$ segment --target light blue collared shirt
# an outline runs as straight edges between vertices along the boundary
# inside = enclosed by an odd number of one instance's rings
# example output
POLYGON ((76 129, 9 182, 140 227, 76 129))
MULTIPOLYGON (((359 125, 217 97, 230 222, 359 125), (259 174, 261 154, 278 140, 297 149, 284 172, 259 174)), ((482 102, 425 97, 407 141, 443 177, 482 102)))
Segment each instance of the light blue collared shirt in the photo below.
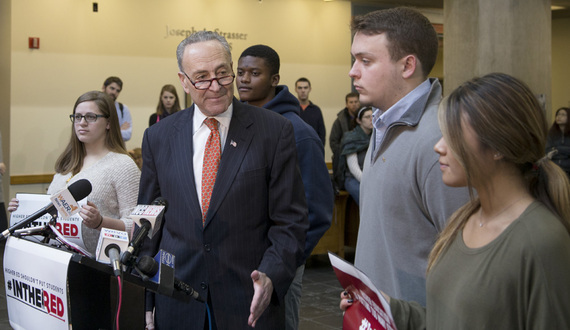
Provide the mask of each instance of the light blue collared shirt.
POLYGON ((376 109, 373 114, 373 123, 375 136, 372 156, 373 156, 378 146, 380 146, 388 127, 400 119, 414 102, 415 102, 423 95, 429 92, 431 85, 430 80, 426 78, 426 80, 384 112, 380 109, 376 109))

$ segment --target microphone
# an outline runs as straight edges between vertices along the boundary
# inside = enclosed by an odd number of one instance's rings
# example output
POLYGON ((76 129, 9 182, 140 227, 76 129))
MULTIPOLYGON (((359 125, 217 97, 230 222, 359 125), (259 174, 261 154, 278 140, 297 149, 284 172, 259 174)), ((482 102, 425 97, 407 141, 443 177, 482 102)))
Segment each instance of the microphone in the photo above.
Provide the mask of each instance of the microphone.
POLYGON ((120 253, 126 249, 128 245, 128 236, 127 232, 106 228, 102 228, 100 234, 95 255, 98 262, 106 263, 110 263, 112 264, 115 276, 119 276, 121 272, 120 253))
POLYGON ((5 239, 10 235, 13 235, 15 231, 29 225, 30 224, 44 215, 48 213, 52 215, 57 215, 58 210, 62 211, 62 214, 68 216, 79 211, 79 207, 77 205, 77 201, 82 200, 90 194, 92 190, 92 186, 90 182, 84 178, 73 183, 67 188, 55 194, 51 197, 52 202, 20 222, 3 231, 0 240, 5 239))
POLYGON ((113 270, 115 276, 120 276, 121 272, 120 259, 119 257, 120 253, 120 249, 118 245, 114 243, 107 245, 105 249, 105 254, 110 260, 113 270))
POLYGON ((138 231, 129 244, 128 248, 121 257, 121 262, 125 265, 129 265, 133 263, 133 256, 136 256, 145 236, 149 235, 151 239, 160 227, 163 215, 167 207, 167 201, 161 197, 157 197, 152 203, 152 205, 138 205, 133 211, 130 216, 139 227, 138 231))
POLYGON ((163 215, 166 211, 168 204, 166 200, 161 197, 157 197, 152 203, 151 205, 139 205, 134 209, 130 215, 130 218, 140 227, 144 226, 140 220, 145 219, 151 223, 152 233, 149 229, 148 236, 151 239, 157 232, 160 229, 163 215))
POLYGON ((137 265, 137 269, 143 274, 149 277, 151 281, 159 284, 158 293, 165 294, 171 297, 173 290, 173 288, 184 293, 201 302, 205 302, 198 292, 193 289, 192 287, 180 280, 174 277, 174 255, 171 254, 161 249, 153 259, 151 256, 143 256, 139 258, 137 265))
POLYGON ((133 256, 135 255, 143 241, 144 238, 152 227, 152 224, 146 219, 141 219, 141 226, 138 230, 134 238, 130 241, 129 246, 126 251, 122 254, 121 258, 121 262, 125 265, 130 265, 134 259, 133 256))

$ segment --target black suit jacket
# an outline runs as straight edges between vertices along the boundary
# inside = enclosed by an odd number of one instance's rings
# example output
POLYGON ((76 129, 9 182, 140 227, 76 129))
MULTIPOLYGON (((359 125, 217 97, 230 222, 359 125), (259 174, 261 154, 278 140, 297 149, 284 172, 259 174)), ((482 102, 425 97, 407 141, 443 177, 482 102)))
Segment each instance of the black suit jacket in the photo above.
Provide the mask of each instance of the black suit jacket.
MULTIPOLYGON (((241 103, 234 98, 232 117, 204 227, 202 227, 201 211, 193 173, 192 126, 194 106, 169 116, 145 131, 143 142, 143 165, 138 204, 149 204, 160 195, 169 202, 160 232, 144 244, 143 253, 153 255, 160 249, 175 254, 175 276, 198 290, 199 294, 209 300, 219 329, 245 329, 254 292, 250 273, 256 269, 267 274, 272 281, 274 288, 272 303, 258 321, 256 328, 283 329, 283 305, 279 303, 283 298, 294 276, 298 259, 302 258, 308 224, 306 201, 297 162, 293 128, 289 121, 273 112, 241 103)), ((154 298, 156 326, 161 329, 203 329, 205 318, 205 305, 194 300, 185 303, 157 294, 154 298)), ((152 297, 147 302, 147 309, 153 305, 152 297)))

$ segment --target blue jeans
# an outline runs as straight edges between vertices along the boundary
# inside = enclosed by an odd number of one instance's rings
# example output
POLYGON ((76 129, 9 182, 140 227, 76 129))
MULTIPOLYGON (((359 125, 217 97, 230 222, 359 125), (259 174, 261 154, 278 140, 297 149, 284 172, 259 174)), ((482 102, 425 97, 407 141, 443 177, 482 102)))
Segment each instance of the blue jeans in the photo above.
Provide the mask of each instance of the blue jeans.
POLYGON ((360 183, 356 178, 347 176, 345 179, 345 189, 351 196, 357 204, 358 206, 359 204, 359 195, 360 183))

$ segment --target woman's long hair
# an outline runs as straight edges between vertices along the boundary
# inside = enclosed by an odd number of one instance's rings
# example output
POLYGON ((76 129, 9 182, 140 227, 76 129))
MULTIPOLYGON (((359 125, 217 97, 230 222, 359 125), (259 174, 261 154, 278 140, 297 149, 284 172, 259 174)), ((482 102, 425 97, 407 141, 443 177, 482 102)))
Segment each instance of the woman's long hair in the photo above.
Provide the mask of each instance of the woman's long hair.
POLYGON ((464 226, 469 218, 480 206, 480 200, 474 196, 472 182, 484 175, 482 166, 467 148, 462 123, 469 123, 476 134, 482 147, 496 151, 504 156, 504 161, 513 163, 520 171, 521 176, 525 178, 531 195, 557 215, 570 234, 570 183, 565 173, 545 156, 546 130, 546 119, 536 98, 527 85, 515 78, 501 73, 493 73, 479 78, 475 78, 461 85, 442 101, 439 108, 438 117, 443 136, 455 157, 464 168, 471 197, 471 201, 455 212, 450 218, 448 224, 440 235, 430 255, 428 263, 428 272, 464 226))
MULTIPOLYGON (((124 142, 122 138, 116 109, 114 103, 108 95, 99 91, 90 91, 80 96, 75 103, 73 110, 73 114, 75 114, 76 109, 79 104, 90 101, 94 102, 98 108, 107 118, 100 118, 97 120, 108 120, 110 127, 106 132, 105 145, 111 151, 119 153, 127 154, 124 142)), ((58 158, 55 165, 55 172, 62 174, 72 173, 74 176, 81 170, 86 153, 84 145, 78 138, 75 131, 75 124, 72 122, 70 140, 67 146, 63 152, 58 158)))
POLYGON ((162 116, 165 112, 168 112, 168 114, 172 114, 181 110, 179 99, 176 89, 173 85, 169 84, 162 86, 162 88, 159 97, 159 99, 156 112, 158 116, 162 116), (175 101, 171 110, 167 111, 164 107, 162 100, 162 96, 165 91, 170 93, 174 95, 175 97, 175 101))

